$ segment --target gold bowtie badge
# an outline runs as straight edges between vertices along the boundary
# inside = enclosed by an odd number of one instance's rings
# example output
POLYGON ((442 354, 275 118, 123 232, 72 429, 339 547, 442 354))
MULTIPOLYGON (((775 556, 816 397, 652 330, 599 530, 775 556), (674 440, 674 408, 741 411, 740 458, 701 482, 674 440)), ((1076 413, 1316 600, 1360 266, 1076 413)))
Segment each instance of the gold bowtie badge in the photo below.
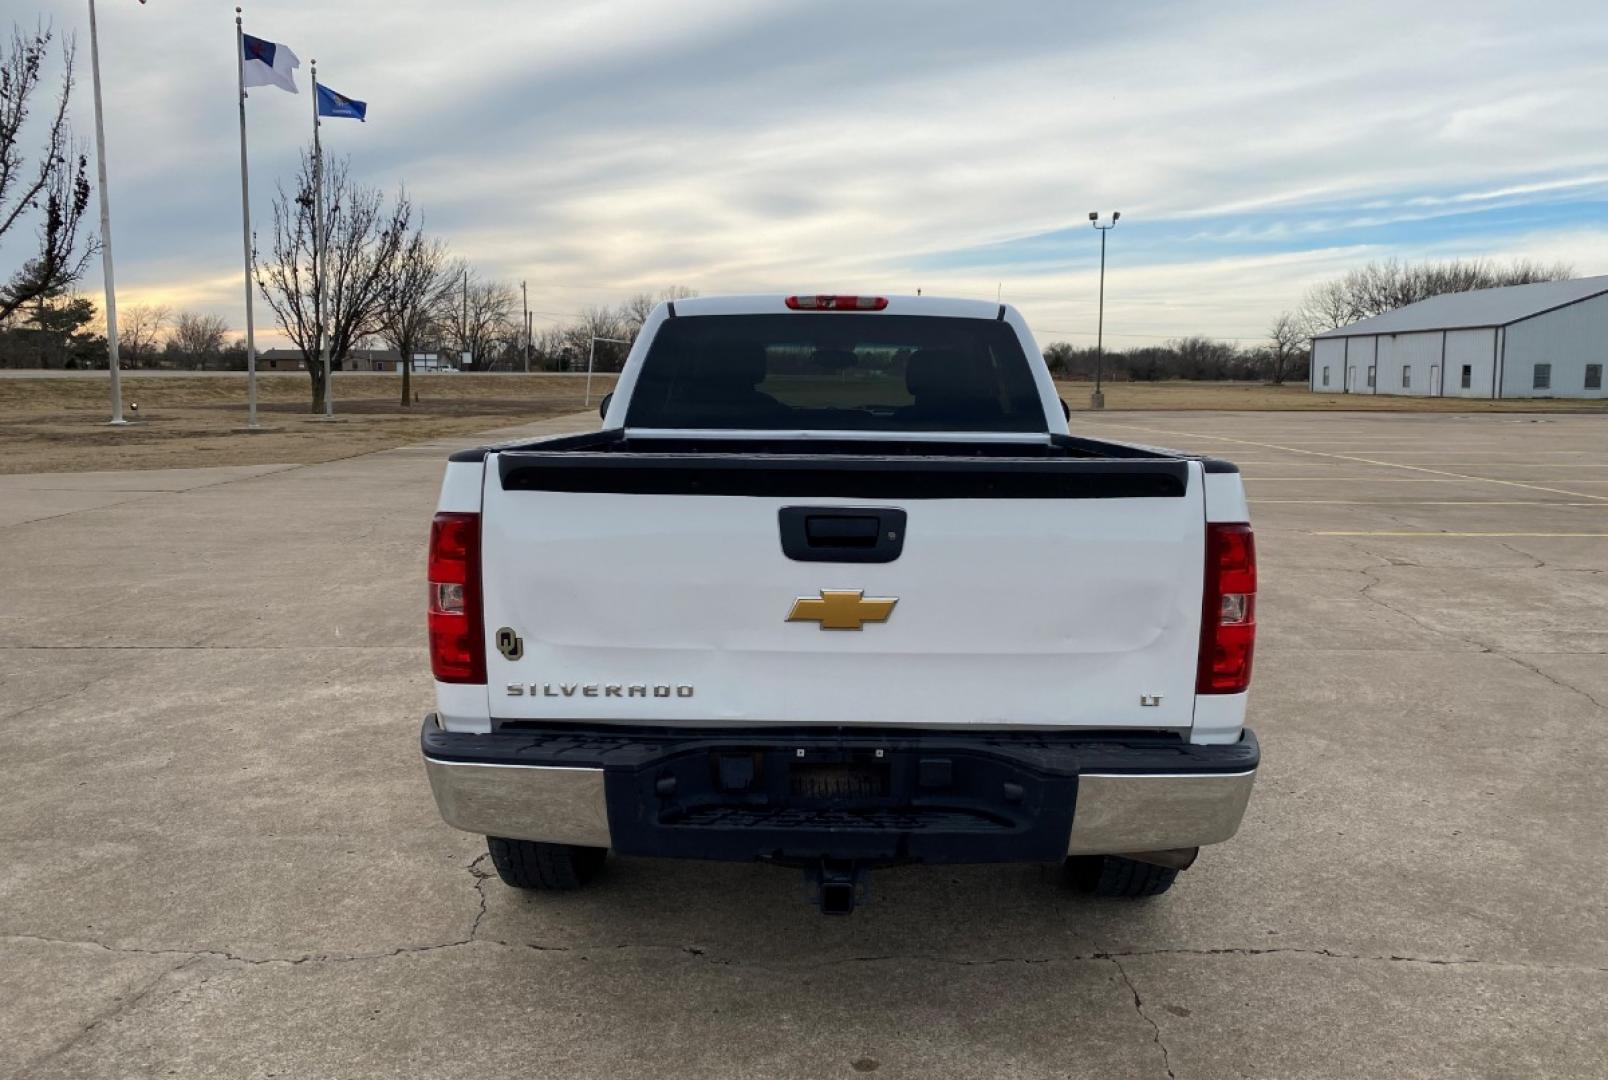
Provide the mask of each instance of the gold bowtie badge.
POLYGON ((861 630, 865 622, 884 622, 888 620, 898 600, 890 597, 865 597, 862 590, 821 590, 819 597, 800 597, 796 599, 787 618, 789 622, 817 621, 821 630, 861 630))

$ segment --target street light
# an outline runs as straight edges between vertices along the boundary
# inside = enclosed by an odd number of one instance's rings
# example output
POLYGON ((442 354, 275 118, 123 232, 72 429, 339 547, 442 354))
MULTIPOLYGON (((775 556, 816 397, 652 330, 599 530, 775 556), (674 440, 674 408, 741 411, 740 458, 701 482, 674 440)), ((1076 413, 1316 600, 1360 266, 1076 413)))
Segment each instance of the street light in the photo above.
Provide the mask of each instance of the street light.
POLYGON ((1101 225, 1099 211, 1089 213, 1089 219, 1093 227, 1101 233, 1101 251, 1097 337, 1097 358, 1096 385, 1090 400, 1091 408, 1097 410, 1104 409, 1104 399, 1102 386, 1103 374, 1103 298, 1105 267, 1106 233, 1115 226, 1120 217, 1120 212, 1113 212, 1110 220, 1107 224, 1101 225))
POLYGON ((101 252, 103 257, 103 276, 112 415, 108 425, 123 426, 129 422, 123 415, 120 375, 120 358, 111 236, 106 156, 95 0, 89 0, 88 5, 92 71, 93 105, 96 140, 101 252))

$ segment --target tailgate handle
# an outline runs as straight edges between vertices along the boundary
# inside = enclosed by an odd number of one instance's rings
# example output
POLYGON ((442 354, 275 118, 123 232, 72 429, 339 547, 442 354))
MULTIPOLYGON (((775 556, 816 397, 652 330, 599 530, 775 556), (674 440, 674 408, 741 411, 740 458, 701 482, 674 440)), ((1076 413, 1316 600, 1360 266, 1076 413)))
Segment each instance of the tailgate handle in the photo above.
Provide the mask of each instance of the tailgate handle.
POLYGON ((898 559, 903 547, 907 516, 905 511, 891 508, 831 507, 783 507, 778 513, 782 550, 788 558, 799 561, 880 563, 898 559))
POLYGON ((867 548, 875 546, 880 533, 880 519, 874 515, 839 515, 805 514, 805 537, 811 547, 840 547, 867 548))

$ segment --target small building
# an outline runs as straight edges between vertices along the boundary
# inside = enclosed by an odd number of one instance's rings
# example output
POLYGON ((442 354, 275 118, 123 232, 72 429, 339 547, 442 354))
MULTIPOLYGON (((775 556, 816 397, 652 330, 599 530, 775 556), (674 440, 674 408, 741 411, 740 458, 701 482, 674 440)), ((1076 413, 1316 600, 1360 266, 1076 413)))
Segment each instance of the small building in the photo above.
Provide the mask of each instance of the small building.
MULTIPOLYGON (((398 371, 399 354, 393 349, 352 349, 343 362, 333 363, 334 370, 376 372, 398 371)), ((258 352, 257 363, 258 371, 305 371, 307 366, 300 349, 274 348, 258 352)))
POLYGON ((395 349, 353 349, 349 353, 341 370, 352 371, 385 372, 400 372, 400 355, 395 349))
POLYGON ((1314 392, 1478 398, 1603 398, 1603 364, 1608 361, 1608 275, 1439 295, 1314 337, 1310 386, 1314 392))
POLYGON ((257 355, 257 370, 262 371, 292 371, 305 370, 302 353, 295 349, 274 348, 259 351, 257 355))

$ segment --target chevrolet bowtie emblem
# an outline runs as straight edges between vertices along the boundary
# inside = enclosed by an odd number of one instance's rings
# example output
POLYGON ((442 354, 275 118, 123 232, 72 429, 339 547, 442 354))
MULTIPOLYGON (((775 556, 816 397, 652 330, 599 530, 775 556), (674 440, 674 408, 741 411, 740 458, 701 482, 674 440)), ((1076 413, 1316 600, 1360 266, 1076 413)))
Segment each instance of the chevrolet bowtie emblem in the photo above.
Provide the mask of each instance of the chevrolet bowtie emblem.
POLYGON ((816 621, 822 630, 861 630, 866 622, 886 622, 897 602, 897 598, 866 598, 861 590, 822 590, 819 598, 801 597, 796 599, 787 618, 789 622, 816 621))

